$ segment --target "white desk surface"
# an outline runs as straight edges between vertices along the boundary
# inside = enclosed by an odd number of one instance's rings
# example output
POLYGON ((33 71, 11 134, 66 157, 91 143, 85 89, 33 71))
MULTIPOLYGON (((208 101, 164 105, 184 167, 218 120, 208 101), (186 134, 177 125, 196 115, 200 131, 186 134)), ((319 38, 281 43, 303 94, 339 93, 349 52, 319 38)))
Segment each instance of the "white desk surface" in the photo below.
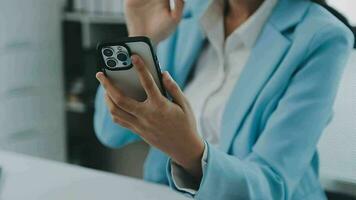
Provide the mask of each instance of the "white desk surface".
POLYGON ((187 197, 177 193, 164 186, 147 183, 143 181, 113 174, 84 168, 63 163, 55 162, 7 152, 0 152, 0 164, 2 171, 0 178, 0 200, 93 200, 142 200, 187 200, 187 197))

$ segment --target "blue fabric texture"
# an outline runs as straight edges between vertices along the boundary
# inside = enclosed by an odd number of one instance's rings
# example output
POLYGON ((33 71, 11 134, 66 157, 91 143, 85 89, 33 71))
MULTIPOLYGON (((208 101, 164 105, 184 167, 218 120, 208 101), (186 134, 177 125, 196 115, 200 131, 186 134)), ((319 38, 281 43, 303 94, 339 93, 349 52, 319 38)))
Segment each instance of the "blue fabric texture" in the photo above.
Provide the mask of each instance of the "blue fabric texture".
MULTIPOLYGON (((240 77, 227 104, 223 117, 221 133, 221 143, 217 146, 208 145, 208 160, 201 184, 195 198, 204 200, 261 199, 294 199, 326 199, 318 179, 318 157, 316 147, 319 138, 332 116, 332 108, 342 73, 353 44, 354 39, 350 31, 340 22, 323 8, 307 0, 280 0, 264 28, 251 53, 249 60, 240 77)), ((162 67, 170 73, 180 86, 184 88, 189 73, 200 54, 205 38, 198 20, 211 0, 195 0, 186 2, 184 18, 175 32, 166 40, 159 45, 157 52, 162 67)), ((96 134, 102 143, 114 149, 141 139, 137 135, 113 123, 103 100, 103 89, 99 88, 96 101, 95 124, 96 134)), ((171 185, 174 189, 167 156, 153 147, 145 163, 145 180, 171 185)))

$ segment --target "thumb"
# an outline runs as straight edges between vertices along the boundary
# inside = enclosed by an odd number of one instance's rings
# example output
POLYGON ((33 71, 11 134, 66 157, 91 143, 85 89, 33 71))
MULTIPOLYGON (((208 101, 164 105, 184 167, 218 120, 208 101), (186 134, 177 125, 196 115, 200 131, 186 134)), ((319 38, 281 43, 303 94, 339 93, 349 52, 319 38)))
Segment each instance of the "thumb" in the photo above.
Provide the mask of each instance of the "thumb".
POLYGON ((163 75, 163 83, 165 87, 169 93, 172 97, 174 102, 178 104, 180 107, 185 108, 187 103, 184 95, 182 91, 179 87, 177 83, 176 83, 168 72, 164 72, 163 75))
POLYGON ((181 19, 183 13, 184 5, 184 1, 182 0, 171 0, 174 2, 172 8, 171 14, 173 19, 176 23, 180 23, 179 22, 181 19))

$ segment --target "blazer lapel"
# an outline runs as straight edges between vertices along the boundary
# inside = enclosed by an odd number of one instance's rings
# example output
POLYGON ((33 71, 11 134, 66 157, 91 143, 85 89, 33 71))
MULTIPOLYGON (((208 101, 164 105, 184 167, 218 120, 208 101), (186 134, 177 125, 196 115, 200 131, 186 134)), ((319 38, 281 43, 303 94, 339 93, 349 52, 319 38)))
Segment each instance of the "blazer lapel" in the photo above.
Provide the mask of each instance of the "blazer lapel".
POLYGON ((199 22, 195 18, 191 18, 185 20, 181 22, 180 28, 183 30, 189 30, 185 32, 181 31, 178 32, 176 49, 174 51, 175 56, 174 63, 174 72, 173 76, 175 77, 176 81, 180 87, 184 87, 186 81, 190 71, 192 67, 199 55, 202 47, 204 43, 205 37, 201 30, 199 22))
POLYGON ((281 59, 289 47, 289 41, 282 36, 279 32, 269 25, 267 25, 264 29, 263 33, 252 52, 248 61, 237 83, 227 104, 223 115, 222 128, 222 135, 220 147, 226 151, 228 151, 229 146, 236 132, 260 91, 271 76, 278 65, 281 59), (273 49, 274 50, 267 50, 266 47, 273 49), (272 40, 274 44, 270 44, 272 40))
POLYGON ((213 0, 196 0, 192 1, 187 1, 185 7, 186 7, 184 13, 185 19, 181 21, 179 26, 179 30, 176 37, 176 45, 173 54, 175 55, 174 60, 174 70, 173 75, 176 81, 180 87, 184 87, 188 76, 191 69, 196 60, 199 56, 205 40, 205 36, 203 33, 200 22, 200 18, 204 13, 213 0))
POLYGON ((265 26, 251 53, 250 57, 239 79, 236 84, 231 96, 226 106, 223 116, 221 130, 222 134, 220 142, 220 147, 223 151, 228 152, 234 137, 236 136, 246 116, 250 110, 258 95, 261 91, 266 83, 271 77, 283 58, 290 46, 289 40, 281 33, 299 22, 306 10, 308 3, 304 0, 280 0, 269 21, 265 26), (285 12, 287 9, 288 13, 285 12))

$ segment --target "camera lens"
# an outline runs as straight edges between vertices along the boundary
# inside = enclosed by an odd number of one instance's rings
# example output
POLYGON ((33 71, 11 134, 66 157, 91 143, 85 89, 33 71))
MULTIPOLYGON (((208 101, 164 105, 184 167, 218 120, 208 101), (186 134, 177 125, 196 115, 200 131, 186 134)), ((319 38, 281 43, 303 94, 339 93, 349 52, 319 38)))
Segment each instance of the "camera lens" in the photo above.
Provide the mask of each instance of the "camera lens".
POLYGON ((108 57, 111 57, 113 55, 113 51, 110 49, 104 49, 103 54, 108 57))
POLYGON ((117 62, 115 60, 111 59, 110 58, 107 62, 107 66, 111 68, 115 68, 117 64, 117 62))
POLYGON ((128 56, 127 55, 123 53, 120 53, 117 55, 117 59, 123 62, 127 60, 128 56))

